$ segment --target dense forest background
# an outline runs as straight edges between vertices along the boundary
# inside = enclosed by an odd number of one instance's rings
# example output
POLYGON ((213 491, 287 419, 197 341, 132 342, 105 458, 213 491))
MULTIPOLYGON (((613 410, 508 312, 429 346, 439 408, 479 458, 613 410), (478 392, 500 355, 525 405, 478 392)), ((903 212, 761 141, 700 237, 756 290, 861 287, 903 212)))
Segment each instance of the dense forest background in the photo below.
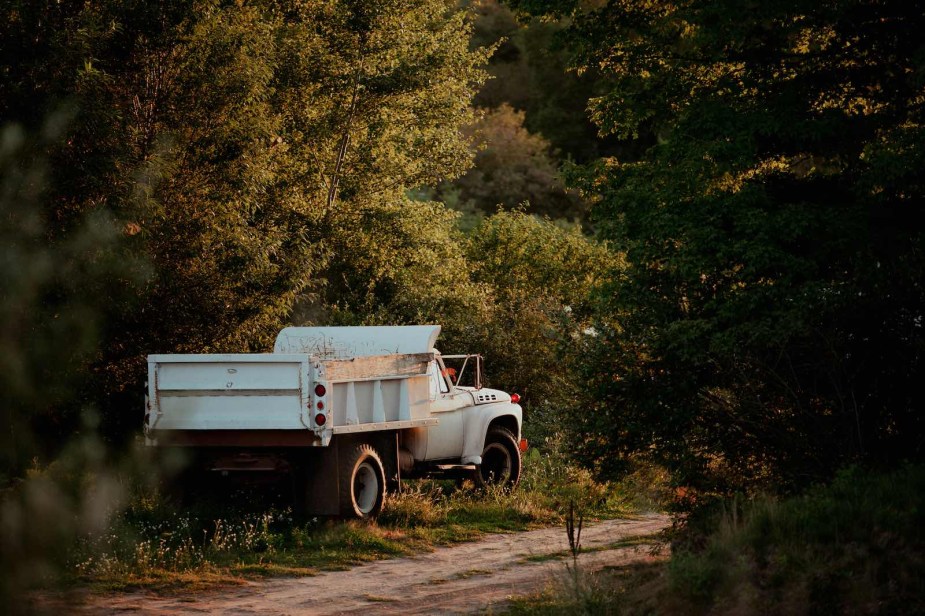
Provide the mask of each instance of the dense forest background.
POLYGON ((523 394, 527 435, 536 443, 557 443, 602 476, 616 476, 637 460, 662 464, 688 495, 793 490, 827 478, 846 464, 887 466, 922 458, 925 331, 925 184, 925 5, 919 1, 661 2, 476 2, 363 0, 280 2, 93 0, 72 3, 10 0, 0 7, 0 228, 3 239, 0 358, 2 480, 6 486, 60 455, 76 435, 95 434, 115 456, 139 437, 147 353, 267 351, 278 328, 292 324, 443 324, 442 350, 484 353, 492 384, 523 394))

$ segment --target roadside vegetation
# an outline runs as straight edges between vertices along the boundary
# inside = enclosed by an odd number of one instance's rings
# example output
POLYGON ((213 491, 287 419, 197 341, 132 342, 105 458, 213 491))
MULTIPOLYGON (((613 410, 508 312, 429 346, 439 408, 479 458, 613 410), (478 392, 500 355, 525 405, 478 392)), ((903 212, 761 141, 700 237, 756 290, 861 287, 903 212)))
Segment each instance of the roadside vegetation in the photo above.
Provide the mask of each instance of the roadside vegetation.
POLYGON ((122 511, 114 511, 103 530, 82 535, 67 553, 64 574, 59 580, 67 587, 79 584, 98 590, 199 588, 219 584, 239 583, 242 579, 272 575, 311 576, 322 570, 337 570, 370 561, 412 554, 439 546, 477 539, 486 533, 519 531, 561 523, 570 508, 577 508, 588 519, 622 516, 659 507, 661 503, 637 499, 638 484, 645 481, 652 497, 662 494, 664 474, 641 469, 624 484, 597 483, 587 470, 566 463, 562 457, 530 450, 525 457, 525 471, 520 488, 511 492, 499 487, 477 489, 469 482, 426 480, 406 480, 400 493, 389 494, 381 516, 373 523, 326 519, 296 520, 286 499, 275 486, 229 489, 218 487, 202 495, 191 505, 180 507, 154 487, 135 491, 122 511))
POLYGON ((508 613, 520 615, 557 614, 825 614, 858 613, 913 614, 925 611, 925 466, 909 465, 890 473, 872 473, 853 468, 841 472, 830 485, 815 487, 800 495, 782 498, 763 496, 720 501, 700 512, 675 539, 670 560, 571 576, 564 573, 546 593, 516 599, 508 613))

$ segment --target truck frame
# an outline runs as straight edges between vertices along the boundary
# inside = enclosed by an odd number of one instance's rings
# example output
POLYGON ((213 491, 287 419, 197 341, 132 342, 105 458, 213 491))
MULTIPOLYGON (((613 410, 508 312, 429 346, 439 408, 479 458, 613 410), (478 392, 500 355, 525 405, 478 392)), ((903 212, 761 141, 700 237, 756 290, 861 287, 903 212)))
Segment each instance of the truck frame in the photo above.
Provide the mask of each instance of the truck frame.
POLYGON ((271 354, 178 354, 149 356, 144 430, 148 446, 184 449, 193 453, 201 468, 214 473, 287 474, 292 478, 296 509, 307 515, 335 515, 354 518, 372 518, 381 511, 387 489, 399 487, 402 478, 426 476, 471 477, 477 484, 499 484, 514 488, 519 481, 526 441, 521 439, 522 412, 517 395, 482 387, 480 355, 445 356, 464 362, 459 374, 471 368, 473 386, 460 386, 434 346, 440 325, 369 327, 291 327, 281 330, 271 354))

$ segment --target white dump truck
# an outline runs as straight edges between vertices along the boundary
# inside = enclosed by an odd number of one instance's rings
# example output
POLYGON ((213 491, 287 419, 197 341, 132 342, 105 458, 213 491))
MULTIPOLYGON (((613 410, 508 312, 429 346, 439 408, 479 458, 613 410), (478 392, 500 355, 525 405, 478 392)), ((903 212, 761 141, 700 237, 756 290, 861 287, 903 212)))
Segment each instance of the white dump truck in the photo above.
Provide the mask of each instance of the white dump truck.
POLYGON ((442 356, 434 347, 441 326, 377 327, 290 327, 280 331, 272 354, 188 354, 148 356, 148 387, 144 424, 146 441, 150 446, 187 448, 207 471, 219 473, 285 473, 293 478, 296 507, 308 514, 365 518, 375 516, 382 508, 386 487, 397 487, 402 478, 439 474, 470 476, 478 483, 498 483, 513 487, 519 482, 525 441, 521 439, 522 410, 517 395, 482 387, 480 355, 442 356), (460 368, 447 367, 445 360, 458 363, 460 368))

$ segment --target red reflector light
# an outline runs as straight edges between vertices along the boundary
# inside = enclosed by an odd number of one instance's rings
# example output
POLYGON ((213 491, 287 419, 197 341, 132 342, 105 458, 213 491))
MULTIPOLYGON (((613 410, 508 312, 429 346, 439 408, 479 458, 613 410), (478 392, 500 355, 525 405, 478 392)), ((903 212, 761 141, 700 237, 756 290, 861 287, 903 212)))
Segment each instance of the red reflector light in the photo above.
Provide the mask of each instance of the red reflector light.
POLYGON ((519 403, 521 398, 518 393, 514 393, 512 394, 511 395, 511 402, 515 404, 519 403))
POLYGON ((315 421, 316 425, 320 426, 324 425, 326 421, 326 417, 327 416, 322 413, 320 413, 315 416, 315 421))
POLYGON ((521 452, 526 452, 528 448, 528 440, 526 439, 521 439, 519 443, 519 448, 521 452))
POLYGON ((326 393, 326 389, 324 385, 322 384, 317 384, 314 390, 316 396, 321 397, 325 395, 326 393))
POLYGON ((317 403, 317 407, 319 410, 323 410, 324 408, 324 404, 322 401, 318 401, 317 403))

